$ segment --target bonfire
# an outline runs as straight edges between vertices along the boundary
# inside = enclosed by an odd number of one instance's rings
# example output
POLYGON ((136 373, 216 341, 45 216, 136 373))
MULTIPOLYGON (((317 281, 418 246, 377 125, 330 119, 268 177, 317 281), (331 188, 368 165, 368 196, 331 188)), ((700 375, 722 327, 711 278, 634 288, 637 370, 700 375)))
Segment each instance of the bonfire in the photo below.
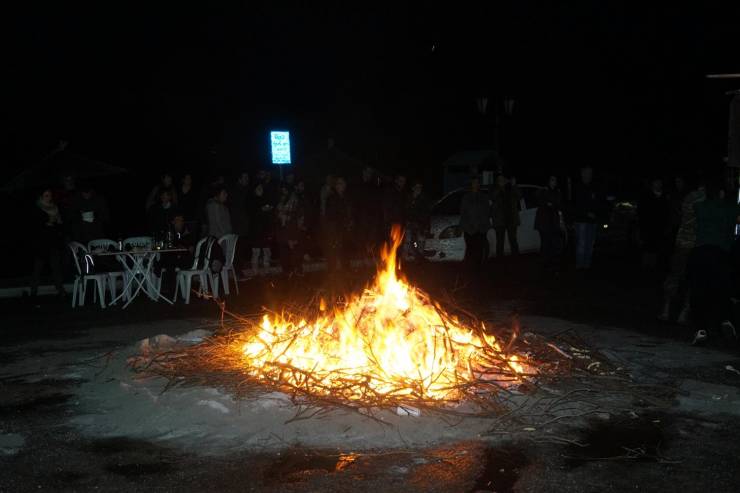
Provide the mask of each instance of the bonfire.
POLYGON ((349 297, 347 302, 327 308, 323 300, 312 318, 296 313, 264 314, 257 326, 248 327, 230 340, 221 350, 231 353, 229 359, 240 366, 251 379, 277 389, 339 400, 354 404, 402 401, 408 403, 454 403, 487 385, 506 387, 519 383, 534 371, 524 358, 504 351, 501 344, 482 323, 468 324, 448 313, 425 293, 412 285, 399 274, 397 253, 402 241, 402 230, 393 228, 391 242, 382 249, 382 264, 373 282, 359 294, 349 297))
POLYGON ((472 314, 450 302, 440 303, 402 277, 396 257, 403 238, 401 229, 393 229, 390 242, 383 249, 377 275, 364 290, 331 305, 318 298, 302 305, 287 305, 279 312, 269 311, 249 318, 233 314, 216 333, 195 345, 179 345, 159 353, 147 352, 128 361, 132 369, 146 376, 157 375, 167 378, 165 390, 178 386, 211 386, 230 391, 236 398, 289 397, 297 412, 291 420, 312 418, 341 408, 354 410, 377 420, 376 410, 389 410, 416 415, 421 411, 449 416, 495 418, 505 427, 508 419, 521 423, 552 422, 578 406, 585 409, 578 416, 603 411, 592 396, 602 392, 605 386, 653 403, 657 389, 633 385, 628 374, 599 353, 588 349, 576 334, 564 331, 549 339, 530 332, 518 334, 518 323, 495 332, 472 314), (562 390, 552 388, 557 381, 562 390))

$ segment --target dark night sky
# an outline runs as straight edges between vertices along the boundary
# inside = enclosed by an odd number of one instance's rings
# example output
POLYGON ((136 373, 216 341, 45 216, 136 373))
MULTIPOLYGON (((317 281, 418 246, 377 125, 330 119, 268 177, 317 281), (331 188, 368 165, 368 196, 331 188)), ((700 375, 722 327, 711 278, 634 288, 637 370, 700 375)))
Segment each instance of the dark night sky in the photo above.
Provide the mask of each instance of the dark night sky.
POLYGON ((727 99, 722 93, 740 85, 703 79, 709 72, 740 72, 737 51, 738 7, 729 10, 721 5, 654 7, 645 2, 627 8, 626 2, 572 1, 566 6, 537 6, 528 2, 490 2, 486 9, 461 2, 419 8, 395 4, 302 2, 297 8, 289 2, 251 3, 227 7, 110 3, 90 9, 57 4, 4 16, 3 29, 11 38, 5 64, 11 85, 4 90, 6 127, 3 157, 10 163, 26 163, 63 136, 78 153, 135 169, 192 167, 204 161, 211 147, 217 148, 220 164, 230 167, 263 165, 269 126, 286 126, 295 132, 298 159, 323 145, 328 134, 335 134, 338 146, 373 162, 419 170, 441 162, 450 152, 470 146, 476 119, 474 97, 479 94, 512 95, 518 101, 505 141, 507 156, 519 166, 571 167, 586 162, 610 169, 662 172, 717 161, 724 153, 727 99))

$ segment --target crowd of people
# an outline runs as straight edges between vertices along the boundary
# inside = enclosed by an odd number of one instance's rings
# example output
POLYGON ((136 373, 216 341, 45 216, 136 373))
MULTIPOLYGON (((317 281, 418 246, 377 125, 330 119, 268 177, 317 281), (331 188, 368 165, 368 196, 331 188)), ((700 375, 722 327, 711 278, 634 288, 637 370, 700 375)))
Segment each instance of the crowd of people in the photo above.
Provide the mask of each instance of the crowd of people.
MULTIPOLYGON (((420 180, 408 183, 405 175, 383 177, 367 166, 357 178, 327 174, 322 186, 313 188, 290 171, 279 181, 266 169, 253 175, 245 170, 230 177, 215 175, 199 188, 188 172, 177 179, 165 172, 147 195, 142 208, 147 220, 141 232, 155 236, 173 233, 177 244, 191 250, 199 237, 219 237, 233 233, 239 237, 235 260, 238 270, 261 276, 270 270, 275 249, 285 276, 301 276, 304 259, 313 255, 324 255, 330 274, 346 270, 353 255, 363 259, 372 258, 394 223, 405 226, 411 256, 415 245, 422 245, 430 230, 431 203, 420 180)), ((734 193, 721 186, 721 181, 691 180, 675 177, 669 191, 665 191, 662 179, 651 180, 637 203, 637 227, 643 268, 662 280, 664 296, 660 319, 667 320, 675 314, 671 307, 678 305, 676 320, 680 323, 694 322, 697 341, 705 339, 712 330, 721 328, 735 336, 732 321, 733 298, 740 298, 740 285, 733 274, 740 272, 740 250, 735 239, 740 213, 734 193)), ((556 276, 564 264, 563 254, 569 230, 575 253, 575 269, 590 270, 598 228, 608 217, 607 199, 595 183, 591 167, 583 167, 577 180, 561 190, 556 176, 549 176, 546 185, 539 190, 534 228, 540 235, 542 271, 556 276)), ((64 246, 70 239, 85 244, 91 240, 105 237, 112 218, 105 199, 88 184, 77 185, 72 177, 66 176, 59 189, 45 189, 37 196, 33 218, 35 234, 31 294, 36 294, 42 269, 48 263, 57 289, 62 293, 64 246)), ((513 256, 519 253, 517 231, 520 226, 521 193, 514 178, 500 174, 484 192, 476 176, 461 201, 459 229, 466 243, 465 262, 477 268, 487 260, 492 246, 497 257, 503 256, 506 241, 513 256), (488 232, 495 231, 495 245, 488 245, 488 232)), ((187 266, 193 255, 177 258, 178 266, 187 266)))
POLYGON ((674 302, 680 307, 675 321, 681 324, 690 324, 695 328, 694 343, 704 342, 711 333, 720 333, 730 340, 736 341, 734 300, 740 298, 740 244, 737 239, 737 227, 740 222, 740 207, 737 202, 737 191, 725 186, 721 180, 708 180, 698 176, 692 186, 687 187, 684 178, 676 178, 672 195, 664 193, 662 179, 653 179, 647 192, 638 206, 643 253, 643 265, 657 272, 663 281, 663 305, 659 317, 662 321, 672 318, 674 302))
MULTIPOLYGON (((346 270, 353 255, 367 259, 387 237, 392 224, 407 225, 412 234, 423 235, 429 228, 430 203, 424 194, 422 181, 416 181, 408 191, 405 176, 383 177, 367 166, 356 180, 329 174, 320 189, 310 190, 305 181, 289 171, 282 179, 275 179, 270 170, 261 170, 253 175, 244 170, 231 177, 221 174, 214 175, 198 188, 192 174, 186 173, 176 179, 171 173, 163 173, 142 203, 146 221, 139 229, 142 234, 158 238, 171 238, 175 246, 188 248, 192 253, 194 244, 202 237, 220 238, 229 233, 239 236, 235 258, 238 270, 250 272, 252 276, 267 274, 273 263, 273 253, 277 253, 283 274, 290 276, 302 276, 304 258, 322 253, 331 273, 346 270)), ((46 263, 50 266, 58 291, 62 293, 62 263, 66 242, 74 241, 86 244, 92 240, 108 237, 111 218, 105 199, 88 185, 77 186, 73 177, 66 176, 59 189, 46 189, 40 193, 34 209, 40 218, 34 222, 35 245, 42 246, 34 254, 34 267, 31 284, 31 295, 36 294, 41 271, 46 263)), ((178 258, 172 267, 187 267, 193 255, 178 258)), ((224 257, 216 246, 213 258, 224 257)))
MULTIPOLYGON (((733 307, 740 304, 740 243, 737 239, 737 229, 740 219, 736 188, 719 179, 707 180, 698 175, 692 181, 676 176, 669 191, 665 191, 662 178, 652 178, 638 200, 634 222, 637 241, 641 252, 641 267, 647 275, 661 282, 663 294, 662 308, 657 318, 666 322, 674 316, 679 324, 690 324, 694 329, 694 343, 701 343, 714 331, 734 341, 738 338, 734 325, 737 315, 733 307)), ((610 209, 605 193, 594 181, 592 167, 583 167, 579 179, 561 192, 556 175, 549 176, 546 186, 539 190, 534 227, 540 236, 541 258, 544 274, 556 276, 566 262, 563 255, 570 230, 575 254, 575 270, 591 270, 597 233, 601 225, 609 221, 610 209)), ((495 230, 496 257, 502 257, 506 239, 514 256, 518 253, 517 230, 519 223, 519 204, 521 197, 515 179, 500 175, 491 189, 483 193, 478 177, 473 177, 470 190, 462 199, 460 224, 466 243, 465 261, 477 269, 489 256, 488 231, 495 230)))

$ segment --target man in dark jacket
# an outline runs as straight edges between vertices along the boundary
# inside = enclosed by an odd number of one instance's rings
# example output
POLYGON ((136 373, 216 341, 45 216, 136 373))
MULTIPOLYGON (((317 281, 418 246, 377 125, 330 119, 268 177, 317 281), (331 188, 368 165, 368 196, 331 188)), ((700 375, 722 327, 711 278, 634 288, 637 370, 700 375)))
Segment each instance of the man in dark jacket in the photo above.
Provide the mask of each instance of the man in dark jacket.
POLYGON ((106 202, 104 198, 96 193, 94 189, 89 185, 83 185, 80 189, 81 192, 71 204, 72 212, 72 217, 70 217, 73 239, 84 244, 95 239, 105 238, 105 230, 110 220, 109 210, 106 202))
POLYGON ((172 246, 175 248, 187 249, 187 252, 179 252, 162 255, 155 266, 155 272, 163 272, 163 292, 170 294, 174 294, 177 273, 177 269, 188 269, 192 268, 194 259, 194 249, 196 242, 196 236, 188 229, 184 214, 180 212, 175 212, 171 223, 172 239, 172 246))
POLYGON ((643 266, 649 268, 657 268, 660 274, 666 273, 668 265, 668 255, 670 247, 671 211, 671 204, 663 192, 663 183, 661 179, 657 178, 651 181, 650 189, 639 201, 637 210, 639 220, 640 238, 643 249, 643 266))
POLYGON ((147 214, 148 224, 150 232, 158 234, 169 230, 176 211, 174 204, 172 202, 170 190, 162 189, 159 193, 159 203, 154 204, 148 209, 147 214))
POLYGON ((554 272, 556 275, 559 267, 560 254, 563 248, 562 234, 560 220, 561 203, 562 199, 560 190, 558 187, 557 177, 553 175, 549 177, 548 183, 547 187, 539 192, 538 197, 538 208, 536 213, 534 226, 540 235, 541 245, 541 254, 545 272, 554 272))
POLYGON ((576 269, 587 269, 591 267, 593 251, 596 236, 598 217, 601 206, 601 199, 593 183, 593 169, 588 166, 580 169, 581 179, 573 188, 573 208, 576 243, 576 269))
POLYGON ((361 182, 353 193, 353 205, 356 212, 358 225, 362 223, 363 227, 356 231, 356 239, 358 247, 358 256, 365 257, 372 254, 376 249, 378 244, 383 240, 380 226, 383 219, 382 215, 378 213, 378 202, 381 197, 381 191, 375 171, 369 167, 365 167, 362 172, 362 178, 361 182))
POLYGON ((464 195, 461 202, 460 217, 460 227, 463 232, 466 247, 464 261, 473 267, 482 266, 487 259, 489 248, 487 237, 487 233, 490 228, 490 207, 491 203, 488 195, 480 191, 480 180, 476 177, 471 180, 471 191, 464 195))
POLYGON ((687 268, 689 281, 692 318, 698 330, 693 341, 698 342, 707 338, 708 332, 720 328, 733 342, 737 342, 737 335, 731 320, 731 263, 730 252, 735 241, 734 235, 736 226, 740 221, 740 207, 731 199, 726 198, 721 186, 716 182, 707 184, 705 201, 695 202, 694 207, 696 215, 696 245, 690 255, 687 268))
POLYGON ((391 186, 387 191, 384 198, 383 208, 386 231, 383 232, 387 235, 393 225, 404 225, 406 219, 405 215, 406 209, 406 177, 400 174, 395 177, 391 186))

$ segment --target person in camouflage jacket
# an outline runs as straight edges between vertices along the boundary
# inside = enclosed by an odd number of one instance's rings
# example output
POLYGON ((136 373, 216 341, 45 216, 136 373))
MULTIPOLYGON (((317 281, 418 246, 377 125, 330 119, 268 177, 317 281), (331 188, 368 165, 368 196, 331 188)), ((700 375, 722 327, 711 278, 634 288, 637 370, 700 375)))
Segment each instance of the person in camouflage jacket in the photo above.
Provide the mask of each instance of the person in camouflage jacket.
POLYGON ((663 289, 664 299, 662 311, 658 318, 662 320, 669 320, 671 303, 675 299, 680 300, 682 308, 677 320, 681 324, 687 323, 690 312, 689 296, 686 279, 686 269, 688 258, 696 242, 696 229, 697 223, 694 205, 706 199, 705 188, 702 184, 686 195, 682 203, 680 223, 675 242, 675 247, 671 261, 670 270, 664 282, 663 289))

